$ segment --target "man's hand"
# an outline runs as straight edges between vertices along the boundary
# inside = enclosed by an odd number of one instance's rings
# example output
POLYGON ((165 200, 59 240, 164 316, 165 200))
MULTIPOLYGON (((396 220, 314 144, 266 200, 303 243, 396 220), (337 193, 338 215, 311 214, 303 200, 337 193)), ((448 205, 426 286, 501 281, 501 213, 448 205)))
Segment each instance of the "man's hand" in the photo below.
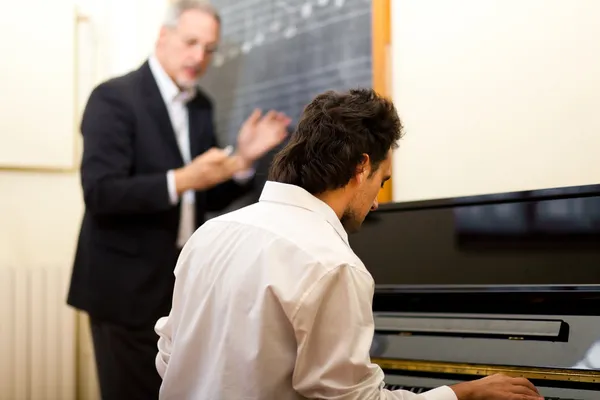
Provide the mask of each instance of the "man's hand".
POLYGON ((483 378, 468 382, 463 382, 449 387, 457 394, 458 400, 542 400, 544 399, 538 392, 534 385, 528 379, 511 377, 501 374, 496 374, 483 378))
POLYGON ((243 124, 238 135, 238 153, 248 167, 259 158, 278 145, 284 140, 287 134, 287 128, 292 120, 284 114, 271 110, 261 118, 261 111, 256 109, 243 124))
POLYGON ((189 164, 182 168, 175 170, 175 182, 177 193, 180 194, 188 190, 203 190, 208 189, 231 178, 233 174, 243 168, 243 161, 238 157, 229 157, 229 152, 216 148, 211 149, 193 159, 189 164))

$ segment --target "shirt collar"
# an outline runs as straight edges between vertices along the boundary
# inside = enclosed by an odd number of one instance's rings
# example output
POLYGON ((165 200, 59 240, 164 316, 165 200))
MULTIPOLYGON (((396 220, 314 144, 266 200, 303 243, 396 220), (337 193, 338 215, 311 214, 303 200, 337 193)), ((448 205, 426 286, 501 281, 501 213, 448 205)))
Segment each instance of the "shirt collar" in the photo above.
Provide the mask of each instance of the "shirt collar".
POLYGON ((349 244, 348 235, 336 214, 331 207, 299 186, 271 181, 267 181, 260 196, 259 201, 264 202, 276 202, 302 208, 309 210, 321 215, 336 231, 348 246, 349 244))
POLYGON ((197 89, 193 87, 182 92, 168 75, 154 54, 149 57, 149 66, 156 81, 163 100, 166 104, 170 104, 175 101, 180 101, 185 103, 195 97, 197 89))

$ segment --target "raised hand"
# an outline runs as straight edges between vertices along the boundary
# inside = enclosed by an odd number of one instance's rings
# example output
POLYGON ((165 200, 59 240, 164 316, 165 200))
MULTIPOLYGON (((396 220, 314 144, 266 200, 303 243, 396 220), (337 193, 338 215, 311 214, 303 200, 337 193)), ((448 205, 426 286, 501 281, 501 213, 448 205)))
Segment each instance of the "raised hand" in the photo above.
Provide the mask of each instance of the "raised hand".
POLYGON ((243 123, 238 136, 238 155, 249 165, 278 145, 284 140, 287 135, 287 128, 292 120, 284 114, 271 110, 261 117, 261 110, 255 109, 248 119, 243 123))
POLYGON ((177 192, 180 194, 188 190, 204 190, 230 179, 235 172, 241 170, 243 166, 238 157, 230 157, 228 152, 224 150, 216 148, 211 149, 196 157, 186 166, 175 171, 175 179, 177 192))

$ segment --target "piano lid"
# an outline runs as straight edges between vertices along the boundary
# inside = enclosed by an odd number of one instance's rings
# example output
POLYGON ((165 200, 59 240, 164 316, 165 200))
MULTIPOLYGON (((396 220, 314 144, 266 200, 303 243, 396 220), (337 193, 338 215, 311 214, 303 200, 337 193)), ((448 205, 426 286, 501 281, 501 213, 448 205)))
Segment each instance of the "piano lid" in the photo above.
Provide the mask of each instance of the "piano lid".
POLYGON ((429 285, 468 284, 491 285, 531 285, 600 284, 600 185, 475 196, 416 202, 383 204, 378 211, 368 214, 359 233, 349 235, 351 246, 370 271, 377 285, 429 285))
POLYGON ((454 371, 478 371, 482 375, 502 368, 525 371, 539 378, 551 370, 554 378, 562 374, 566 381, 579 379, 597 385, 600 379, 600 185, 586 186, 385 205, 367 217, 360 232, 350 235, 350 244, 374 277, 376 285, 374 304, 376 333, 371 356, 382 364, 396 361, 396 367, 454 371))

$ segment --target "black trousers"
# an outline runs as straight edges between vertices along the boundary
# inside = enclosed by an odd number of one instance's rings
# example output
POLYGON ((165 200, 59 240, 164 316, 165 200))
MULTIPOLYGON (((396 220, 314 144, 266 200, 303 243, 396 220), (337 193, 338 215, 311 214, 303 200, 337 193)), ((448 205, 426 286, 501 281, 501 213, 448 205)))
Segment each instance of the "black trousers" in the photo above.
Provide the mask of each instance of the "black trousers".
POLYGON ((157 352, 157 344, 158 336, 154 331, 154 326, 139 328, 130 328, 98 320, 90 317, 90 322, 101 396, 102 400, 135 400, 139 399, 148 400, 158 399, 160 386, 162 381, 155 367, 155 359, 157 352))

